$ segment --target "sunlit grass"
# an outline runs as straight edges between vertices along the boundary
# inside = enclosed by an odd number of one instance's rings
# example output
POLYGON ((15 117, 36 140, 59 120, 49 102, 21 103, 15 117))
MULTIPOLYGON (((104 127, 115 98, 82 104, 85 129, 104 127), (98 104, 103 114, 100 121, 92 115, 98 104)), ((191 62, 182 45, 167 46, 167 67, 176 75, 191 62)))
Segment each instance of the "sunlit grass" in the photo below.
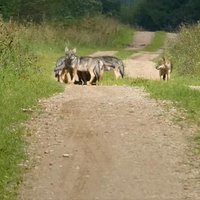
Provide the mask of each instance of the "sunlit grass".
POLYGON ((47 97, 59 91, 63 91, 62 87, 53 80, 53 73, 51 73, 53 65, 54 58, 50 53, 49 57, 45 57, 48 59, 42 60, 43 59, 37 61, 39 62, 34 64, 40 64, 43 66, 40 71, 36 71, 28 69, 27 73, 30 73, 30 77, 24 78, 17 77, 13 74, 13 70, 8 69, 4 69, 2 72, 4 76, 3 83, 1 83, 0 106, 0 173, 0 199, 9 200, 14 200, 17 196, 17 188, 21 181, 21 174, 23 171, 22 167, 25 159, 26 159, 26 150, 25 136, 24 138, 25 131, 20 123, 27 119, 31 116, 22 110, 33 107, 32 106, 37 104, 39 98, 43 97, 47 97))
POLYGON ((180 32, 178 35, 177 39, 168 47, 167 52, 170 57, 173 61, 175 69, 178 75, 186 76, 191 77, 199 77, 200 75, 200 23, 199 23, 195 25, 185 26, 182 27, 180 32))

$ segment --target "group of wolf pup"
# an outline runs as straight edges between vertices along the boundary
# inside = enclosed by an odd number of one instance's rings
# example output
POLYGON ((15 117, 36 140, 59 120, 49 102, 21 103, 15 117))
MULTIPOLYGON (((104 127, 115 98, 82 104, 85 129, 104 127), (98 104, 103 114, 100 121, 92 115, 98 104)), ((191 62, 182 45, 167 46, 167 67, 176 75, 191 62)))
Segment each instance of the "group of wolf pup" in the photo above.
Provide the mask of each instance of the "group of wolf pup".
POLYGON ((113 70, 115 75, 116 79, 123 78, 125 73, 125 68, 123 62, 119 58, 112 56, 98 56, 100 57, 85 56, 79 57, 76 53, 76 49, 69 49, 67 46, 65 49, 65 56, 62 57, 57 60, 56 65, 54 70, 55 76, 58 82, 77 84, 84 85, 94 85, 98 84, 101 79, 102 79, 104 71, 109 71, 113 70))
MULTIPOLYGON (((76 49, 69 49, 67 46, 65 49, 65 56, 61 57, 57 60, 56 65, 54 70, 55 76, 58 82, 71 83, 75 84, 88 85, 93 85, 99 83, 103 76, 104 71, 114 71, 116 79, 122 78, 124 77, 125 69, 123 62, 119 58, 112 56, 101 56, 97 57, 85 56, 80 57, 76 55, 76 49)), ((163 57, 162 57, 157 65, 156 64, 156 69, 159 70, 159 74, 160 80, 169 80, 173 65, 172 65, 171 61, 163 57)))

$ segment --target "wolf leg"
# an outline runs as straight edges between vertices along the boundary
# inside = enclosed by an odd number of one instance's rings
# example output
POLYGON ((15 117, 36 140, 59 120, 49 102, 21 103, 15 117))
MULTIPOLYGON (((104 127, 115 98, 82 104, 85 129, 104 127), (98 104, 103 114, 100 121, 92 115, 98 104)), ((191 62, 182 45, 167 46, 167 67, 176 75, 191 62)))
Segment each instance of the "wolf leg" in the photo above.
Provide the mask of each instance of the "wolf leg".
POLYGON ((67 83, 71 83, 72 80, 71 79, 70 73, 68 72, 66 73, 67 79, 67 83))
POLYGON ((78 76, 77 73, 77 69, 73 69, 73 74, 72 72, 73 76, 72 79, 70 83, 73 84, 74 84, 77 76, 78 76))
POLYGON ((95 77, 95 75, 93 71, 90 71, 90 79, 91 80, 87 81, 87 85, 91 85, 95 77))
POLYGON ((116 79, 120 79, 121 76, 119 70, 118 69, 114 69, 114 72, 116 79))

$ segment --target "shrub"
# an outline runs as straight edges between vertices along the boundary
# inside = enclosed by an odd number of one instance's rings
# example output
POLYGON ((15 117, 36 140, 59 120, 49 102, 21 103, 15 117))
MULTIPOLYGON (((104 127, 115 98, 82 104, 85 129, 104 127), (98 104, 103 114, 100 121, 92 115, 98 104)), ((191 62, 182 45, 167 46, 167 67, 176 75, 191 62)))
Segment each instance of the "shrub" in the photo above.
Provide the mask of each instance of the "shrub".
POLYGON ((171 47, 169 47, 168 52, 169 55, 173 60, 176 70, 176 71, 179 75, 183 75, 198 76, 200 75, 200 23, 199 23, 195 25, 183 25, 177 39, 175 43, 171 44, 171 47))

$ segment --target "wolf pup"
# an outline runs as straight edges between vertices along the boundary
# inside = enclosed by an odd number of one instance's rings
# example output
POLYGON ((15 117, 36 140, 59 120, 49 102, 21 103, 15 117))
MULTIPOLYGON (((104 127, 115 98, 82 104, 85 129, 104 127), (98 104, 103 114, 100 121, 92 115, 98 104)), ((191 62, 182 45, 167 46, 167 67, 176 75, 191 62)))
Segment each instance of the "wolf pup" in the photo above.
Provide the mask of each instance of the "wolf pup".
POLYGON ((64 73, 65 63, 65 57, 61 57, 56 61, 56 65, 54 69, 55 77, 55 79, 56 77, 58 82, 64 81, 63 82, 67 81, 65 79, 64 73))
POLYGON ((158 69, 159 71, 160 80, 163 80, 161 79, 166 80, 167 78, 167 82, 170 78, 170 77, 172 70, 173 66, 170 60, 168 60, 164 57, 161 58, 163 59, 161 59, 156 67, 157 71, 158 69))
POLYGON ((56 61, 56 65, 54 69, 55 77, 56 77, 58 82, 62 82, 67 83, 71 81, 72 74, 72 70, 69 65, 67 65, 65 57, 61 57, 56 61))
POLYGON ((74 83, 75 83, 76 78, 82 74, 82 77, 78 77, 84 82, 84 84, 90 85, 94 83, 95 82, 100 80, 102 75, 103 75, 103 67, 104 63, 99 59, 97 58, 93 58, 88 56, 82 57, 78 57, 76 54, 76 49, 68 49, 66 46, 65 51, 65 58, 67 66, 69 66, 72 70, 72 78, 71 82, 74 83), (88 79, 89 76, 89 81, 88 79))
POLYGON ((97 58, 101 59, 104 64, 104 70, 107 71, 113 70, 115 75, 116 79, 123 78, 125 74, 125 68, 123 63, 122 60, 119 59, 119 58, 112 56, 101 56, 97 58))

